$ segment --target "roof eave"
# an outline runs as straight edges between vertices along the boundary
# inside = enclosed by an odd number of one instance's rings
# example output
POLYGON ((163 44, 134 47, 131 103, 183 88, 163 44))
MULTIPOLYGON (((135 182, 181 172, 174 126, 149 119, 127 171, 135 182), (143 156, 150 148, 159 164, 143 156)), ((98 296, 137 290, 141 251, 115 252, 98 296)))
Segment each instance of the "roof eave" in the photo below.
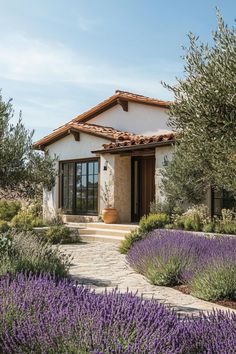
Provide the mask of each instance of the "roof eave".
POLYGON ((58 134, 53 136, 53 137, 46 139, 41 139, 33 144, 33 148, 36 150, 40 150, 44 151, 46 146, 48 146, 61 139, 69 135, 73 132, 80 132, 82 133, 91 135, 111 141, 115 141, 115 138, 107 136, 107 135, 96 133, 98 132, 92 132, 85 129, 81 129, 76 127, 69 127, 66 129, 64 129, 59 132, 58 133, 58 134))
POLYGON ((105 154, 103 153, 118 154, 116 153, 138 150, 142 150, 147 149, 164 146, 173 145, 175 144, 175 140, 168 140, 166 141, 156 142, 144 144, 140 144, 136 145, 126 146, 114 148, 91 151, 91 153, 96 153, 105 154))

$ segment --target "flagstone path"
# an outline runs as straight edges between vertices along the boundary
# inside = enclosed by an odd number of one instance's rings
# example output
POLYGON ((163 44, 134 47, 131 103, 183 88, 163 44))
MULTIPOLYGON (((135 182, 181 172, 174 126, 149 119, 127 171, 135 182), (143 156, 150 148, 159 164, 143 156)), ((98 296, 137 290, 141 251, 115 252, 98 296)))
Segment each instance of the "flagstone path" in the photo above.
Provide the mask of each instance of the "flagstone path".
POLYGON ((191 314, 196 315, 202 311, 206 312, 215 309, 227 310, 227 308, 198 299, 190 295, 183 294, 177 290, 171 288, 160 286, 153 286, 141 275, 136 273, 130 268, 125 259, 125 256, 120 254, 117 250, 117 244, 93 241, 93 242, 60 246, 64 253, 72 255, 73 259, 70 271, 71 276, 81 284, 85 285, 100 292, 106 289, 110 290, 117 287, 120 292, 131 291, 141 295, 146 298, 153 298, 176 310, 179 314, 191 314))

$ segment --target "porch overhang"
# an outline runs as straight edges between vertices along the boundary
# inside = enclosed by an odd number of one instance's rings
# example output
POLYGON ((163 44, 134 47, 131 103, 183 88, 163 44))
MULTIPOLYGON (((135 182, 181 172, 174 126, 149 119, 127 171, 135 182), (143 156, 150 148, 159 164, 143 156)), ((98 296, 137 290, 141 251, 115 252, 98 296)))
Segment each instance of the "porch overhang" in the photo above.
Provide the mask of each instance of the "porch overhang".
POLYGON ((150 143, 144 144, 133 145, 104 149, 99 150, 91 151, 91 153, 102 154, 108 154, 106 153, 113 154, 118 154, 130 152, 130 153, 134 152, 141 151, 149 149, 149 150, 154 149, 157 147, 168 146, 174 145, 176 141, 172 140, 170 141, 163 141, 150 143))

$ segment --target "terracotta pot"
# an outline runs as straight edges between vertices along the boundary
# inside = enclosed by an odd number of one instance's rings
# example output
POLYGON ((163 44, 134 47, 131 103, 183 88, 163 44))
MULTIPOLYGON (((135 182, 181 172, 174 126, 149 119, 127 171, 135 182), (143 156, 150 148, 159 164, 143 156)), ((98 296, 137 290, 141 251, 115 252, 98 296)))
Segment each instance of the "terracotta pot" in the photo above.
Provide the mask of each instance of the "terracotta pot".
POLYGON ((109 224, 116 223, 118 219, 118 214, 116 209, 114 208, 106 208, 102 210, 102 218, 104 222, 104 223, 109 224))

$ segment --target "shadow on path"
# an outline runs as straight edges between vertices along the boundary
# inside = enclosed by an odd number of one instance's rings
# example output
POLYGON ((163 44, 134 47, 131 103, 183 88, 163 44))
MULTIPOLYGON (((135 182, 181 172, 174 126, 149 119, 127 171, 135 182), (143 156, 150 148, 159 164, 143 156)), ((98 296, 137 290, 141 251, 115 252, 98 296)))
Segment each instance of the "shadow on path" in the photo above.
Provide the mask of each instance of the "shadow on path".
POLYGON ((93 278, 88 277, 78 276, 71 275, 71 278, 76 281, 81 285, 91 286, 100 287, 107 287, 112 285, 112 282, 108 280, 105 280, 93 278))

